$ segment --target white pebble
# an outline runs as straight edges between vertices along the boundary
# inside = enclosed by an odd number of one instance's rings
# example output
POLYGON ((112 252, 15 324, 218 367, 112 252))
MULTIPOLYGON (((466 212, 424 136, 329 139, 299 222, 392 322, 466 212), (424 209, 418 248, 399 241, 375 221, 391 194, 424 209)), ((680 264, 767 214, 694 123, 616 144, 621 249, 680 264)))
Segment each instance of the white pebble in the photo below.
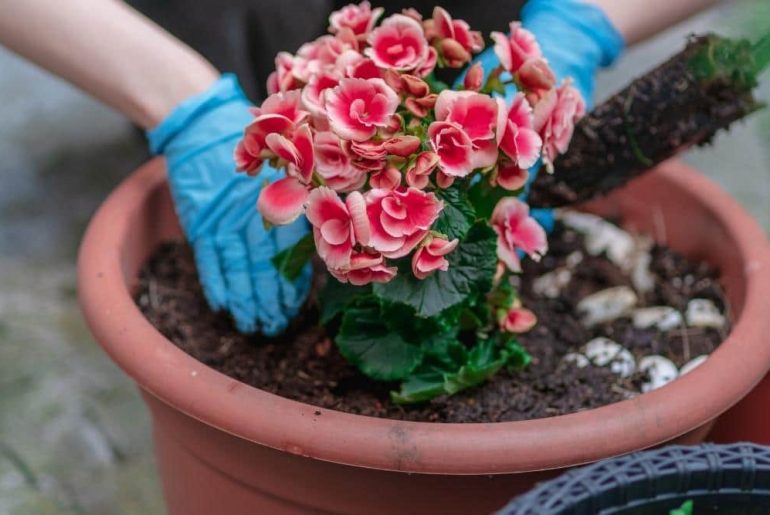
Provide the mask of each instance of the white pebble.
POLYGON ((669 306, 656 306, 652 307, 638 308, 632 312, 632 321, 635 328, 640 329, 646 329, 654 327, 661 331, 667 331, 679 327, 683 322, 683 317, 677 310, 669 306))
POLYGON ((679 374, 684 375, 690 372, 702 364, 708 359, 709 355, 701 355, 692 359, 683 365, 680 370, 679 374))
POLYGON ((636 290, 641 293, 645 293, 653 290, 655 285, 655 280, 649 268, 652 261, 652 257, 648 250, 641 250, 635 257, 633 265, 630 272, 630 278, 633 285, 636 290))
POLYGON ((568 211, 562 213, 561 218, 564 224, 584 234, 586 249, 590 255, 596 256, 605 253, 608 259, 622 269, 628 271, 632 267, 635 250, 635 242, 631 234, 615 225, 595 215, 568 211))
POLYGON ((626 286, 618 286, 594 293, 582 299, 576 306, 577 310, 581 314, 583 324, 589 327, 612 321, 625 315, 635 306, 638 300, 637 296, 633 290, 626 286))
POLYGON ((725 318, 719 311, 715 304, 710 299, 693 299, 688 302, 686 313, 686 317, 687 325, 693 327, 700 327, 721 328, 725 326, 726 322, 725 318))
POLYGON ((582 251, 576 250, 569 254, 565 259, 565 263, 568 268, 574 268, 578 265, 583 261, 584 257, 582 251))
POLYGON ((641 385, 642 392, 648 392, 659 388, 674 380, 678 376, 679 372, 676 366, 671 360, 659 355, 652 355, 642 358, 639 362, 639 372, 646 372, 649 380, 641 385))
POLYGON ((605 366, 609 365, 610 370, 621 377, 628 377, 635 371, 636 367, 635 359, 631 353, 616 342, 604 337, 597 337, 588 342, 585 346, 585 356, 594 364, 598 366, 605 366))
POLYGON ((590 364, 589 359, 584 355, 576 352, 572 352, 565 355, 562 360, 566 362, 575 364, 579 368, 584 368, 590 364))
POLYGON ((560 296, 561 292, 569 283, 572 277, 572 273, 567 268, 560 268, 536 278, 533 282, 532 287, 535 294, 543 296, 547 298, 556 298, 560 296))

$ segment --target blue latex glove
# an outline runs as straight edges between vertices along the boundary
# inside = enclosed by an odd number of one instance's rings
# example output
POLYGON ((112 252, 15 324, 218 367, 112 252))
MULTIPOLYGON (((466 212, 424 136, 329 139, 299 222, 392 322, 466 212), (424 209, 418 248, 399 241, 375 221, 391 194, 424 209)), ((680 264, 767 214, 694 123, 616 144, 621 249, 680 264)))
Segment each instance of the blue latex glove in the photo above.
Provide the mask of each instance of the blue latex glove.
MULTIPOLYGON (((545 57, 559 80, 568 77, 573 79, 575 87, 581 92, 589 110, 592 106, 596 72, 601 68, 609 66, 619 57, 624 47, 623 39, 602 10, 597 6, 578 0, 529 0, 523 9, 521 17, 522 25, 536 36, 545 57)), ((492 46, 483 52, 475 61, 480 63, 487 74, 499 66, 499 61, 492 46)), ((533 209, 532 213, 549 233, 553 227, 553 211, 549 209, 533 209)), ((511 102, 516 92, 515 86, 508 85, 506 91, 506 100, 511 102)), ((534 180, 541 164, 537 163, 530 174, 530 182, 534 180)), ((509 74, 504 74, 502 79, 510 79, 509 74)))
POLYGON ((151 152, 166 156, 170 188, 183 229, 194 250, 199 277, 209 304, 215 310, 227 309, 232 315, 239 330, 243 332, 259 331, 271 337, 284 330, 306 299, 311 283, 311 270, 309 264, 295 283, 288 281, 277 272, 270 260, 275 254, 294 244, 309 231, 304 216, 292 224, 265 230, 256 206, 261 187, 281 177, 282 173, 265 165, 257 179, 235 171, 233 151, 246 126, 253 118, 247 109, 251 106, 233 75, 223 75, 208 91, 184 101, 156 128, 147 132, 151 152))

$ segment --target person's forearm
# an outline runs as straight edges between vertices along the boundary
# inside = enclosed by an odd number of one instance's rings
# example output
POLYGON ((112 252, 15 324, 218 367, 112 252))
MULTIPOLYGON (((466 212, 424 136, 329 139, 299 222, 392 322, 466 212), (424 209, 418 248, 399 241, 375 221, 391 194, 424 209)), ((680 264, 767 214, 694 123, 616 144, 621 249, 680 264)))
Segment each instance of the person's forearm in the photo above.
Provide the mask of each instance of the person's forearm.
POLYGON ((154 127, 181 101, 208 88, 220 75, 204 58, 144 17, 118 0, 0 0, 0 43, 44 68, 60 76, 120 111, 145 128, 154 127))
POLYGON ((701 10, 718 2, 720 0, 587 0, 603 9, 613 23, 623 36, 627 44, 631 45, 647 38, 666 28, 687 18, 701 10))

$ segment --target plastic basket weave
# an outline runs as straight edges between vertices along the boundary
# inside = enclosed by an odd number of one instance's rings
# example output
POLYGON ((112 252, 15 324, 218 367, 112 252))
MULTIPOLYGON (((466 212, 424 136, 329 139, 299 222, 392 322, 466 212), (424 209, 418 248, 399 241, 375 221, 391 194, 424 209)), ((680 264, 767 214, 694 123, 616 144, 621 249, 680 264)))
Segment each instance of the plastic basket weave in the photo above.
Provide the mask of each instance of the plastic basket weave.
POLYGON ((573 470, 542 484, 523 496, 517 498, 498 513, 506 515, 603 515, 608 514, 665 515, 691 498, 695 503, 694 515, 714 513, 736 515, 770 514, 770 447, 747 443, 726 445, 672 446, 611 459, 573 470))

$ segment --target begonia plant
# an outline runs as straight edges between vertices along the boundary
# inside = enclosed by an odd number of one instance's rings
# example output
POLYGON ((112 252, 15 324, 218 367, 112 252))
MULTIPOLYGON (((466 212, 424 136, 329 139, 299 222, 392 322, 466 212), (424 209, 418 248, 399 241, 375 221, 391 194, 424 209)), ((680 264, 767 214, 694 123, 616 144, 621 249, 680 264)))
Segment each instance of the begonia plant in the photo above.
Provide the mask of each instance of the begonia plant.
POLYGON ((436 69, 464 69, 484 46, 482 35, 438 6, 429 20, 410 9, 378 22, 384 11, 363 2, 332 13, 328 34, 302 46, 295 55, 281 52, 267 84, 271 95, 257 108, 234 155, 238 168, 258 179, 264 165, 284 170, 286 176, 263 188, 257 207, 267 224, 287 224, 305 215, 313 233, 274 259, 281 272, 292 279, 316 253, 329 273, 319 294, 320 320, 333 335, 340 352, 365 374, 377 380, 401 383, 391 399, 403 403, 419 402, 477 385, 504 367, 523 367, 531 359, 516 337, 536 325, 536 316, 522 305, 511 280, 525 256, 537 260, 548 250, 546 232, 531 215, 523 195, 531 168, 541 161, 549 171, 555 158, 567 149, 576 120, 585 112, 583 99, 567 78, 558 84, 532 33, 512 22, 509 34, 491 33, 501 66, 486 76, 478 63, 471 66, 456 89, 437 80, 436 69), (509 104, 502 97, 511 84, 518 90, 509 104))

